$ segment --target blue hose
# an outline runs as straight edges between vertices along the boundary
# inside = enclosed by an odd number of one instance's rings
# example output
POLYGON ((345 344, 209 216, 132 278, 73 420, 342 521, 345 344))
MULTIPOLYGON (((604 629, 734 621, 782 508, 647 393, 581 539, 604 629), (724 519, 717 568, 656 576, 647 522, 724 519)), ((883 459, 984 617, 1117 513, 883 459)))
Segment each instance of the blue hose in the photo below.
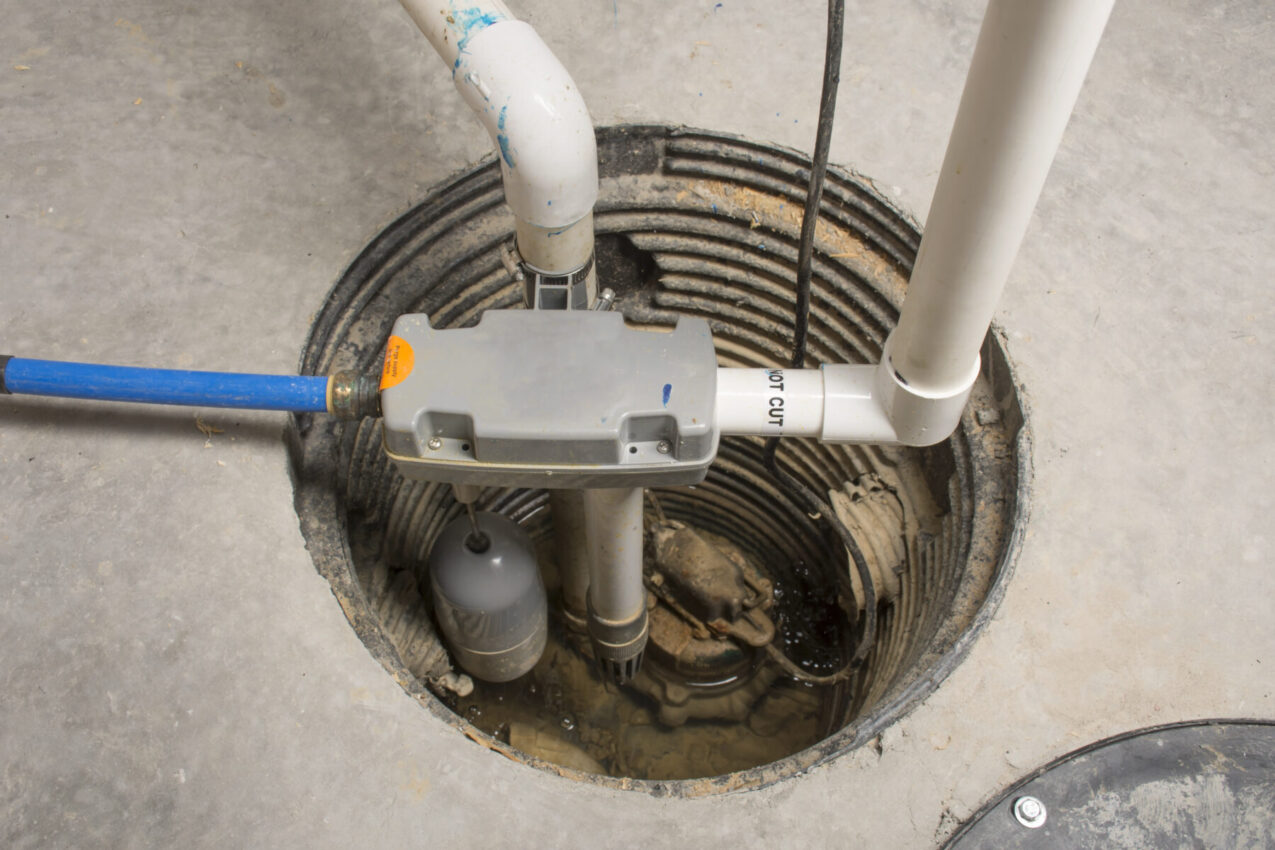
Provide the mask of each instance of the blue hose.
POLYGON ((325 376, 288 376, 140 368, 19 358, 0 357, 0 392, 95 400, 303 412, 327 412, 327 390, 329 378, 325 376))

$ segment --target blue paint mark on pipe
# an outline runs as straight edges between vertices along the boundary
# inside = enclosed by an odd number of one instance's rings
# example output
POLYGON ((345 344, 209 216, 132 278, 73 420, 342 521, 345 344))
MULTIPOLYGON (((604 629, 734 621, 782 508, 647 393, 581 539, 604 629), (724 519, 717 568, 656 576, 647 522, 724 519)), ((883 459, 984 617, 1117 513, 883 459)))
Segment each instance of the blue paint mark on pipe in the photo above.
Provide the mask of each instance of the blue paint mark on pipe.
POLYGON ((500 149, 502 158, 510 169, 515 169, 515 161, 512 149, 507 135, 502 133, 497 136, 498 145, 500 149))
POLYGON ((497 128, 504 131, 505 127, 508 107, 507 104, 502 107, 498 117, 497 128))
POLYGON ((476 6, 459 9, 453 3, 448 18, 448 24, 452 25, 458 33, 457 46, 462 52, 471 38, 478 33, 490 26, 507 19, 503 14, 486 11, 476 6))
POLYGON ((456 33, 456 43, 459 54, 453 64, 452 73, 453 80, 462 63, 462 59, 469 40, 487 27, 508 19, 503 14, 484 11, 475 5, 460 10, 451 2, 446 24, 456 33))
POLYGON ((666 383, 663 387, 663 405, 666 409, 671 396, 672 385, 666 383))

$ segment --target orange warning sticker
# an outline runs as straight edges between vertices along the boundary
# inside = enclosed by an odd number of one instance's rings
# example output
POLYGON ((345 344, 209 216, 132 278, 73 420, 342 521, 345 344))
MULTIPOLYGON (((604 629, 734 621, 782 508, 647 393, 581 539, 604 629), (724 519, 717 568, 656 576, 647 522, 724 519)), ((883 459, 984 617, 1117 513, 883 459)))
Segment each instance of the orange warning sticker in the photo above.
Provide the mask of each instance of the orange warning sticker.
POLYGON ((395 386, 407 378, 414 366, 414 352, 410 344, 400 337, 392 335, 389 339, 384 359, 380 389, 384 390, 395 386))

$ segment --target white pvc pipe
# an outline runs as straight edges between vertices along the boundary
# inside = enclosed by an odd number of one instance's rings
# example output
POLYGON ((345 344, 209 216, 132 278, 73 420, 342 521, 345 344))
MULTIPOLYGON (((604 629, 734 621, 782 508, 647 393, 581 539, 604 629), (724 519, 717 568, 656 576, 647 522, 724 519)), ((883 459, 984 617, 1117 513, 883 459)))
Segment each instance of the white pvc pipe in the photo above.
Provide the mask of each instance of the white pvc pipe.
POLYGON ((402 5, 440 56, 453 67, 461 51, 473 35, 491 25, 504 20, 512 20, 516 17, 501 0, 476 0, 466 3, 464 9, 457 9, 454 3, 446 0, 401 0, 402 5))
MULTIPOLYGON (((515 221, 518 250, 525 264, 533 270, 552 275, 560 275, 576 271, 588 261, 593 252, 594 240, 593 216, 591 212, 576 222, 564 228, 548 228, 539 226, 517 217, 515 221)), ((587 304, 592 308, 597 296, 597 274, 594 266, 589 269, 586 279, 587 304)))
POLYGON ((872 365, 826 365, 818 369, 765 369, 719 368, 717 379, 717 424, 722 435, 813 437, 826 442, 894 443, 899 440, 885 412, 877 386, 878 368, 872 365))
POLYGON ((878 366, 827 365, 822 370, 784 371, 781 378, 767 377, 780 370, 718 369, 718 423, 723 434, 813 436, 828 442, 889 443, 924 446, 945 440, 956 428, 980 367, 979 354, 985 335, 1115 0, 991 0, 983 23, 898 325, 887 340, 878 366), (779 396, 767 392, 766 380, 781 380, 790 390, 779 396))
POLYGON ((562 595, 565 611, 582 625, 587 615, 587 594, 590 581, 589 572, 589 553, 585 520, 584 498, 582 490, 556 490, 549 490, 550 511, 553 526, 554 556, 561 581, 562 595))
POLYGON ((824 391, 822 375, 818 369, 778 369, 719 368, 717 378, 717 421, 720 432, 725 435, 800 436, 818 436, 822 431, 824 407, 824 391))
POLYGON ((639 488, 593 489, 583 491, 585 528, 589 554, 590 581, 587 596, 596 616, 611 623, 627 623, 639 616, 644 609, 646 593, 643 583, 643 490, 639 488))
POLYGON ((401 0, 402 4, 452 71, 455 85, 490 134, 498 152, 507 202, 516 217, 520 253, 529 264, 549 274, 566 274, 584 267, 593 250, 591 213, 598 191, 596 142, 592 122, 581 95, 569 74, 528 23, 515 20, 503 2, 467 0, 463 8, 446 0, 401 0))
POLYGON ((987 9, 899 321, 885 349, 900 391, 917 396, 947 398, 966 391, 977 373, 979 351, 1113 5, 1113 0, 991 0, 987 9))

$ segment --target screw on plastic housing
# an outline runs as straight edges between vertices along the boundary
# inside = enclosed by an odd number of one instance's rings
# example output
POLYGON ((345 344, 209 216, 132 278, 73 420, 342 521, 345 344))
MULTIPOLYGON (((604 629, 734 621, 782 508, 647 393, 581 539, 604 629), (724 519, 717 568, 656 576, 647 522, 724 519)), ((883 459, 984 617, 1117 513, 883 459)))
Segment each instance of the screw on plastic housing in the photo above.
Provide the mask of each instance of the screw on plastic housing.
POLYGON ((662 454, 668 454, 671 450, 672 447, 670 442, 666 440, 660 440, 657 445, 657 451, 662 454))
POLYGON ((428 442, 427 445, 430 450, 438 450, 442 448, 443 443, 441 438, 437 437, 431 437, 428 442))
POLYGON ((1015 819, 1024 827, 1035 829, 1043 826, 1046 822, 1047 812, 1043 802, 1032 796, 1023 796, 1015 799, 1012 808, 1015 819))

